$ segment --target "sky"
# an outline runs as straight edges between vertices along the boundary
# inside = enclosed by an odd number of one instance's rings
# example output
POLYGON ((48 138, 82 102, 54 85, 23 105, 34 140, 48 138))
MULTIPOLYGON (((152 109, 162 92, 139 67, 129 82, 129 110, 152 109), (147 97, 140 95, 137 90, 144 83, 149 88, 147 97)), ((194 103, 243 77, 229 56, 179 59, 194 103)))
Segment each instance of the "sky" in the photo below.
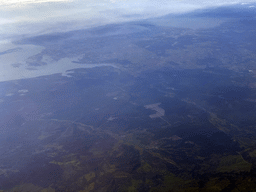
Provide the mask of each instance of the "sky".
POLYGON ((74 29, 89 27, 97 25, 126 21, 159 16, 171 13, 180 13, 187 12, 208 7, 240 3, 255 2, 256 0, 250 0, 246 1, 242 0, 214 0, 210 1, 200 0, 82 0, 7 0, 0 0, 0 41, 11 36, 19 34, 40 34, 56 31, 66 31, 74 29))

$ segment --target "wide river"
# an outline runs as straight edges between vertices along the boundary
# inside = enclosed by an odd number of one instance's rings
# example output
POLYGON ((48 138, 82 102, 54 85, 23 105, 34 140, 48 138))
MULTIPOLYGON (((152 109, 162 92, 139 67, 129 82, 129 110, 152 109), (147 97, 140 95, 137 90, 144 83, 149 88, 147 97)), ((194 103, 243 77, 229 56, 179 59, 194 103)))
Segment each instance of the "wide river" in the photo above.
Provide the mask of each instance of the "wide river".
POLYGON ((60 73, 65 76, 69 76, 67 71, 70 70, 80 68, 90 68, 104 66, 110 66, 115 68, 119 68, 115 65, 106 63, 100 64, 77 64, 72 61, 77 61, 80 57, 70 58, 64 58, 57 61, 53 61, 52 59, 47 56, 43 56, 43 61, 48 64, 40 66, 34 66, 32 67, 27 65, 26 61, 29 57, 33 56, 41 52, 45 48, 41 46, 29 45, 15 45, 11 43, 5 42, 0 44, 0 82, 20 79, 37 77, 42 76, 55 74, 60 73))

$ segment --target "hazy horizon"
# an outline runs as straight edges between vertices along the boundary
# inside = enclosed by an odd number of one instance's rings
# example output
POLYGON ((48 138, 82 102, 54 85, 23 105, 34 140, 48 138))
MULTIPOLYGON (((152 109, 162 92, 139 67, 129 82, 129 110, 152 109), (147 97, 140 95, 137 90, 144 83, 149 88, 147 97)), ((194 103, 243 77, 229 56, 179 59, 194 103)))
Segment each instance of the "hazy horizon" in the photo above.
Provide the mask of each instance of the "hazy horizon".
POLYGON ((117 23, 161 16, 168 14, 173 14, 184 13, 206 8, 215 7, 238 4, 247 5, 247 3, 251 3, 256 2, 255 0, 247 1, 235 1, 229 0, 212 2, 199 0, 192 1, 184 0, 177 0, 167 1, 163 0, 159 1, 147 0, 122 0, 124 1, 116 0, 78 1, 79 0, 40 0, 36 1, 28 0, 13 0, 11 1, 0 1, 0 8, 1 12, 0 17, 0 26, 1 42, 8 38, 12 38, 16 35, 24 35, 29 34, 33 35, 42 34, 53 32, 57 32, 68 31, 113 23, 117 23))

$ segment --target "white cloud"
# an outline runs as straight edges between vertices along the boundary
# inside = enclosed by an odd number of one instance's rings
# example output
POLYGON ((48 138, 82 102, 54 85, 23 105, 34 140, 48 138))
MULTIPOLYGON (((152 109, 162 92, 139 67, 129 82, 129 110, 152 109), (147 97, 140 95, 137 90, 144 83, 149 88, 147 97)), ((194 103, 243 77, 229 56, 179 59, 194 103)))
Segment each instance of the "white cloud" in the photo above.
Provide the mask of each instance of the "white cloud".
POLYGON ((70 2, 73 0, 0 0, 0 6, 23 6, 29 4, 41 3, 54 2, 70 2))
POLYGON ((213 6, 218 6, 237 3, 245 4, 251 2, 256 2, 256 0, 250 0, 246 1, 240 0, 216 0, 212 1, 200 0, 0 0, 0 40, 6 36, 2 34, 33 33, 54 31, 61 22, 63 28, 67 22, 70 26, 70 30, 75 29, 71 27, 89 27, 95 25, 104 24, 114 22, 119 22, 134 19, 138 19, 163 15, 171 13, 180 13, 213 6), (133 17, 122 17, 125 15, 133 15, 133 17))

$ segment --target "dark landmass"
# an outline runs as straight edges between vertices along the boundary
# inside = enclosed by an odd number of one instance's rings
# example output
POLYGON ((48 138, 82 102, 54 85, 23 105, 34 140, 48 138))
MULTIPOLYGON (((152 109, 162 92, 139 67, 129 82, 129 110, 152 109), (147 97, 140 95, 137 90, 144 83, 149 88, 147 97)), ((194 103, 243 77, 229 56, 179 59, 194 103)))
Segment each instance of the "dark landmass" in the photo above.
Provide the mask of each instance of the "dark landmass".
POLYGON ((5 51, 1 52, 0 51, 0 55, 2 55, 15 52, 20 50, 23 48, 12 48, 14 49, 9 49, 5 51))
MULTIPOLYGON (((105 191, 162 191, 254 191, 256 187, 255 166, 256 158, 255 121, 256 117, 255 50, 255 18, 239 17, 235 15, 232 19, 223 21, 219 26, 197 29, 174 27, 163 23, 171 16, 166 16, 160 25, 155 23, 162 18, 118 24, 113 24, 90 29, 36 36, 20 40, 16 44, 31 44, 44 46, 44 51, 27 59, 27 64, 34 69, 43 65, 52 65, 43 61, 44 55, 55 61, 68 57, 72 58, 79 56, 74 62, 82 65, 107 63, 114 64, 119 67, 104 66, 84 69, 70 69, 69 77, 59 74, 0 83, 0 189, 4 191, 51 191, 78 191, 82 192, 105 191)), ((228 8, 215 9, 189 14, 196 18, 217 15, 221 18, 234 14, 238 8, 229 7, 229 12, 224 13, 228 8)), ((10 50, 1 53, 5 54, 15 50, 10 50)), ((17 63, 14 67, 20 67, 17 63)))

